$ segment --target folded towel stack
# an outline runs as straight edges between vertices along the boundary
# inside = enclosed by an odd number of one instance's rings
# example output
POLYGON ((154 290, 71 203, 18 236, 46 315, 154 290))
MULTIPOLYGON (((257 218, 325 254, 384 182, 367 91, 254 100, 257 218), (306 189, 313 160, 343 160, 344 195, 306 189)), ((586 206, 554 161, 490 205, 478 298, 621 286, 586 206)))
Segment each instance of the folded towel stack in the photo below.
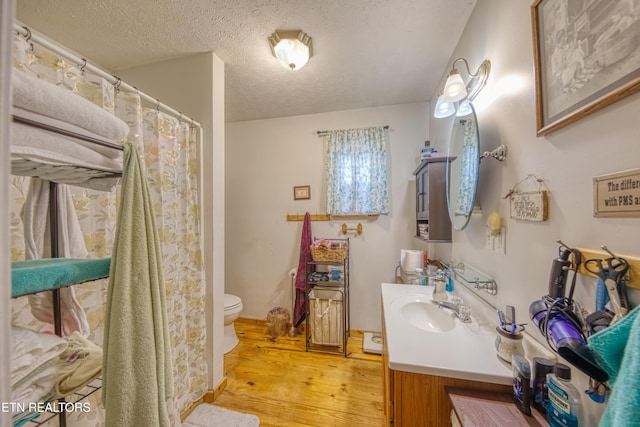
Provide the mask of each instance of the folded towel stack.
POLYGON ((89 341, 76 332, 63 339, 54 335, 36 332, 20 327, 12 326, 11 333, 13 348, 11 363, 11 401, 16 404, 12 406, 13 424, 32 418, 35 414, 29 411, 21 412, 21 408, 29 409, 29 403, 36 403, 70 395, 80 390, 100 375, 102 368, 103 349, 89 341))
POLYGON ((61 123, 67 123, 114 141, 120 141, 128 135, 129 129, 126 123, 87 100, 61 87, 15 70, 12 76, 13 92, 13 106, 21 109, 47 117, 61 123))
POLYGON ((56 367, 59 357, 68 345, 66 341, 54 335, 39 333, 20 327, 12 326, 11 335, 13 350, 11 357, 11 371, 10 378, 12 402, 16 403, 16 410, 13 414, 13 423, 15 423, 34 415, 17 410, 20 405, 27 405, 32 402, 40 402, 53 397, 58 375, 58 368, 56 367))
POLYGON ((13 175, 35 176, 55 182, 71 184, 104 191, 113 191, 118 180, 113 176, 122 170, 122 152, 82 139, 87 138, 111 144, 119 144, 130 133, 127 124, 110 113, 98 107, 91 102, 62 88, 18 71, 13 72, 13 116, 11 156, 13 175), (58 131, 44 130, 51 127, 58 131))

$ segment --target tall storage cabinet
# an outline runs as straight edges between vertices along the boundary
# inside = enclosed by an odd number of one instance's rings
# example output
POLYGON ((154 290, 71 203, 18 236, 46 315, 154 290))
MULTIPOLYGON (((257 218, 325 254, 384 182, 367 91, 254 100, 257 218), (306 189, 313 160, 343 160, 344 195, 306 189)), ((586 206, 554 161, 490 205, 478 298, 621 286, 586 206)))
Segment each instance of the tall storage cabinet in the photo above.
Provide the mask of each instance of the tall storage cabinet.
POLYGON ((349 239, 330 239, 335 242, 341 242, 344 246, 344 256, 342 260, 325 260, 321 257, 315 257, 307 262, 307 271, 305 304, 306 310, 306 351, 313 350, 334 353, 342 353, 346 358, 347 352, 347 342, 350 334, 349 305, 349 239))
POLYGON ((446 183, 447 166, 450 158, 446 157, 436 157, 424 160, 413 173, 416 178, 416 237, 426 242, 451 242, 451 223, 449 217, 447 204, 446 183))

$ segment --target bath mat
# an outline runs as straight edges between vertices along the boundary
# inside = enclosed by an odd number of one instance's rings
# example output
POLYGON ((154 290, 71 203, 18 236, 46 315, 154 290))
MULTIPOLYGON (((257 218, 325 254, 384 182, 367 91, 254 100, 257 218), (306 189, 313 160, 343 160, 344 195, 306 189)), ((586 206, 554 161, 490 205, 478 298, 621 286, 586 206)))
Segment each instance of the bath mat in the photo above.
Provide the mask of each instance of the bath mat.
POLYGON ((198 405, 182 424, 183 427, 256 427, 260 425, 259 418, 254 415, 232 411, 227 409, 207 404, 198 405))

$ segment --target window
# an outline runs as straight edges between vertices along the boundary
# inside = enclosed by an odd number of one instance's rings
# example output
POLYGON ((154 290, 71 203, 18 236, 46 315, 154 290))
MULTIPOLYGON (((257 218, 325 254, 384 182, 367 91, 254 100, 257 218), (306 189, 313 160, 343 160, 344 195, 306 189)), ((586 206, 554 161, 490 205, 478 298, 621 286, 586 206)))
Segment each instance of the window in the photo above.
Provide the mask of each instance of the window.
POLYGON ((385 132, 383 127, 372 127, 372 128, 329 131, 327 136, 326 159, 327 191, 327 213, 334 215, 361 214, 389 214, 389 205, 387 183, 385 132))

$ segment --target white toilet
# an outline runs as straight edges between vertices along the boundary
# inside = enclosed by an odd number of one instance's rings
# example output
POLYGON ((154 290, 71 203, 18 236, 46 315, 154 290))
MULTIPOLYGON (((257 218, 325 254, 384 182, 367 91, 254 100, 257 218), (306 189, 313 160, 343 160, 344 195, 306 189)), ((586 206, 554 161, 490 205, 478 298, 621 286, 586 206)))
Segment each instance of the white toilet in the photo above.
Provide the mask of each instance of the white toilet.
POLYGON ((239 341, 236 334, 233 322, 237 319, 243 307, 241 299, 237 296, 230 294, 224 294, 224 337, 223 348, 225 354, 229 352, 235 348, 239 341))

